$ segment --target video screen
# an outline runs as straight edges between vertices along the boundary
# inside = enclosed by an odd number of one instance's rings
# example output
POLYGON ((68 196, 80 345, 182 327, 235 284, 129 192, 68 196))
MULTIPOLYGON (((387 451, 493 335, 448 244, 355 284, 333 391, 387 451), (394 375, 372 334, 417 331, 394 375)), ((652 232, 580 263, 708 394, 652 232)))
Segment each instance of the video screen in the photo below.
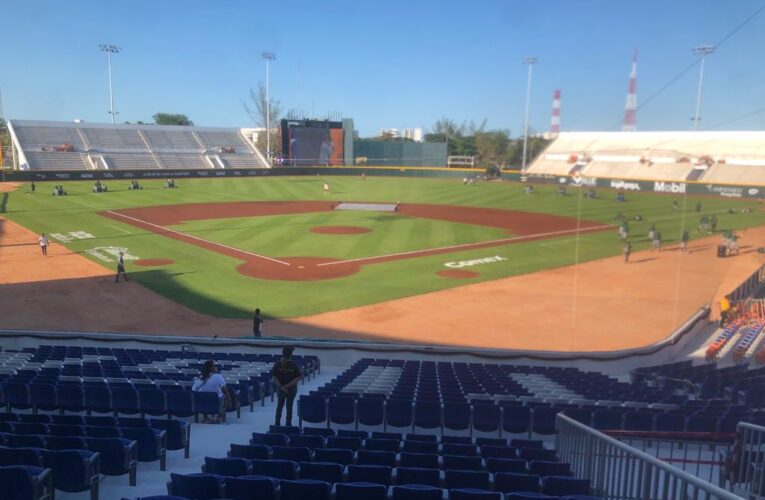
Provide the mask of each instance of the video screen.
POLYGON ((343 132, 342 128, 334 125, 341 125, 333 122, 306 122, 284 121, 283 126, 283 136, 287 139, 283 145, 287 164, 294 166, 327 166, 342 165, 344 156, 343 132))

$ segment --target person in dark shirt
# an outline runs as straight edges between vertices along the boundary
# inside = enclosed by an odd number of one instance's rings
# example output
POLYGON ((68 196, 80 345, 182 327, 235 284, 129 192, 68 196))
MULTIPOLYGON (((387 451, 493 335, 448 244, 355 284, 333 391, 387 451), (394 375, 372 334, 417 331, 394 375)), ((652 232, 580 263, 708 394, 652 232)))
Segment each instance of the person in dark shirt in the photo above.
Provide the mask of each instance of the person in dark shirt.
POLYGON ((285 425, 291 427, 293 402, 297 394, 297 385, 302 377, 301 371, 297 364, 292 360, 293 347, 284 347, 282 351, 283 356, 280 360, 276 362, 271 372, 274 385, 277 387, 277 405, 275 417, 275 424, 280 426, 281 415, 286 401, 286 410, 285 425))
POLYGON ((254 312, 253 321, 253 335, 256 337, 261 337, 261 330, 263 321, 260 313, 260 309, 256 308, 254 312))

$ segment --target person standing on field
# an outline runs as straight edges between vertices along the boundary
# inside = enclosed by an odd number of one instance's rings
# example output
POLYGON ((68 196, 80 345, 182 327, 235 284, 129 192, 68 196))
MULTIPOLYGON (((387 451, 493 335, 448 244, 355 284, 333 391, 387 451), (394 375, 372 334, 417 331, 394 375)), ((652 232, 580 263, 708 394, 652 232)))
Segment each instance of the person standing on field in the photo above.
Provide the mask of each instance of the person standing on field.
POLYGON ((286 402, 286 409, 285 426, 292 426, 292 415, 293 403, 297 393, 297 385, 302 378, 302 373, 299 367, 292 359, 293 347, 284 347, 282 351, 282 358, 276 362, 272 370, 272 379, 274 384, 277 388, 277 404, 275 418, 275 425, 280 425, 282 411, 286 402))
POLYGON ((121 274, 124 277, 125 281, 129 281, 125 271, 124 263, 125 264, 124 252, 120 250, 117 262, 117 273, 115 281, 118 282, 121 274))
POLYGON ((628 240, 623 247, 624 258, 624 262, 627 263, 629 262, 629 258, 632 250, 632 246, 630 242, 628 240))
POLYGON ((48 239, 45 234, 46 233, 41 233, 40 237, 38 239, 39 244, 41 248, 41 251, 43 256, 47 256, 48 239))

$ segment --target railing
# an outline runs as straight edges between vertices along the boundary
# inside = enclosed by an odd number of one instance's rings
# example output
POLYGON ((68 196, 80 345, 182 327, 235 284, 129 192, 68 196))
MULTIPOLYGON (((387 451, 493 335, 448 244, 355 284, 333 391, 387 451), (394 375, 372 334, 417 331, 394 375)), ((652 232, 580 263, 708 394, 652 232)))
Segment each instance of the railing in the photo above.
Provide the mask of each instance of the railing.
POLYGON ((755 498, 765 496, 765 427, 743 422, 739 422, 737 429, 738 437, 729 457, 727 458, 729 473, 725 479, 729 482, 730 487, 735 490, 745 492, 748 498, 755 498))
POLYGON ((590 479, 593 493, 609 500, 628 499, 660 500, 671 499, 703 499, 738 500, 738 496, 679 469, 559 413, 556 420, 557 435, 556 440, 556 450, 561 461, 570 463, 572 471, 577 477, 590 479))
POLYGON ((752 296, 759 290, 765 281, 765 265, 758 269, 728 295, 731 302, 743 301, 752 296))

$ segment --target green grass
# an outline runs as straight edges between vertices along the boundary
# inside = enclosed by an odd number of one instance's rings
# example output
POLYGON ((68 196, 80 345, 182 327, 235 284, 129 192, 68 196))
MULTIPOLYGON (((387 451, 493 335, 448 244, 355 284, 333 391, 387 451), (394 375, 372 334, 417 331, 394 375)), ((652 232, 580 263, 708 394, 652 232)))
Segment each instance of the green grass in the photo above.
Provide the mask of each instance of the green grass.
MULTIPOLYGON (((285 200, 350 200, 376 202, 429 203, 522 210, 562 215, 613 224, 619 211, 630 217, 641 214, 643 222, 631 222, 631 240, 636 251, 647 247, 646 235, 650 222, 658 226, 667 244, 677 243, 683 227, 690 228, 693 238, 707 235, 694 233, 699 219, 694 206, 701 200, 704 214, 718 214, 718 231, 765 225, 765 213, 758 202, 711 197, 661 195, 650 193, 627 193, 627 203, 616 203, 613 191, 599 190, 602 198, 593 200, 581 198, 573 188, 568 197, 556 197, 557 186, 538 186, 536 195, 524 195, 522 185, 513 183, 481 183, 468 187, 453 179, 428 179, 329 177, 333 193, 328 197, 322 193, 323 177, 277 177, 269 178, 181 179, 177 190, 162 190, 163 181, 141 181, 146 189, 135 192, 127 191, 127 181, 106 183, 112 191, 93 195, 90 182, 68 182, 65 186, 70 195, 62 198, 50 197, 51 183, 38 183, 37 195, 26 195, 26 185, 7 196, 1 205, 5 216, 36 232, 59 233, 86 231, 95 238, 67 243, 68 247, 100 263, 86 251, 96 247, 124 247, 141 258, 171 258, 176 263, 159 268, 127 267, 133 278, 145 286, 203 313, 221 317, 249 317, 252 308, 258 306, 270 317, 291 317, 352 307, 444 289, 467 283, 496 279, 574 263, 577 240, 572 234, 552 239, 367 265, 358 274, 340 279, 311 282, 290 282, 254 279, 237 274, 238 260, 100 216, 99 211, 147 206, 230 201, 285 200), (481 276, 467 280, 446 280, 435 275, 449 261, 481 258, 495 255, 506 257, 505 261, 473 267, 481 276), (683 209, 674 213, 670 207, 676 198, 683 209), (741 213, 742 208, 753 208, 753 213, 741 213)), ((274 256, 319 256, 345 259, 502 238, 508 234, 496 229, 377 213, 357 212, 326 213, 186 222, 175 226, 178 230, 246 250, 274 256), (310 233, 309 228, 322 225, 348 225, 370 227, 373 232, 350 236, 333 236, 310 233)), ((582 235, 579 239, 579 260, 586 261, 619 254, 622 248, 615 230, 582 235)))

